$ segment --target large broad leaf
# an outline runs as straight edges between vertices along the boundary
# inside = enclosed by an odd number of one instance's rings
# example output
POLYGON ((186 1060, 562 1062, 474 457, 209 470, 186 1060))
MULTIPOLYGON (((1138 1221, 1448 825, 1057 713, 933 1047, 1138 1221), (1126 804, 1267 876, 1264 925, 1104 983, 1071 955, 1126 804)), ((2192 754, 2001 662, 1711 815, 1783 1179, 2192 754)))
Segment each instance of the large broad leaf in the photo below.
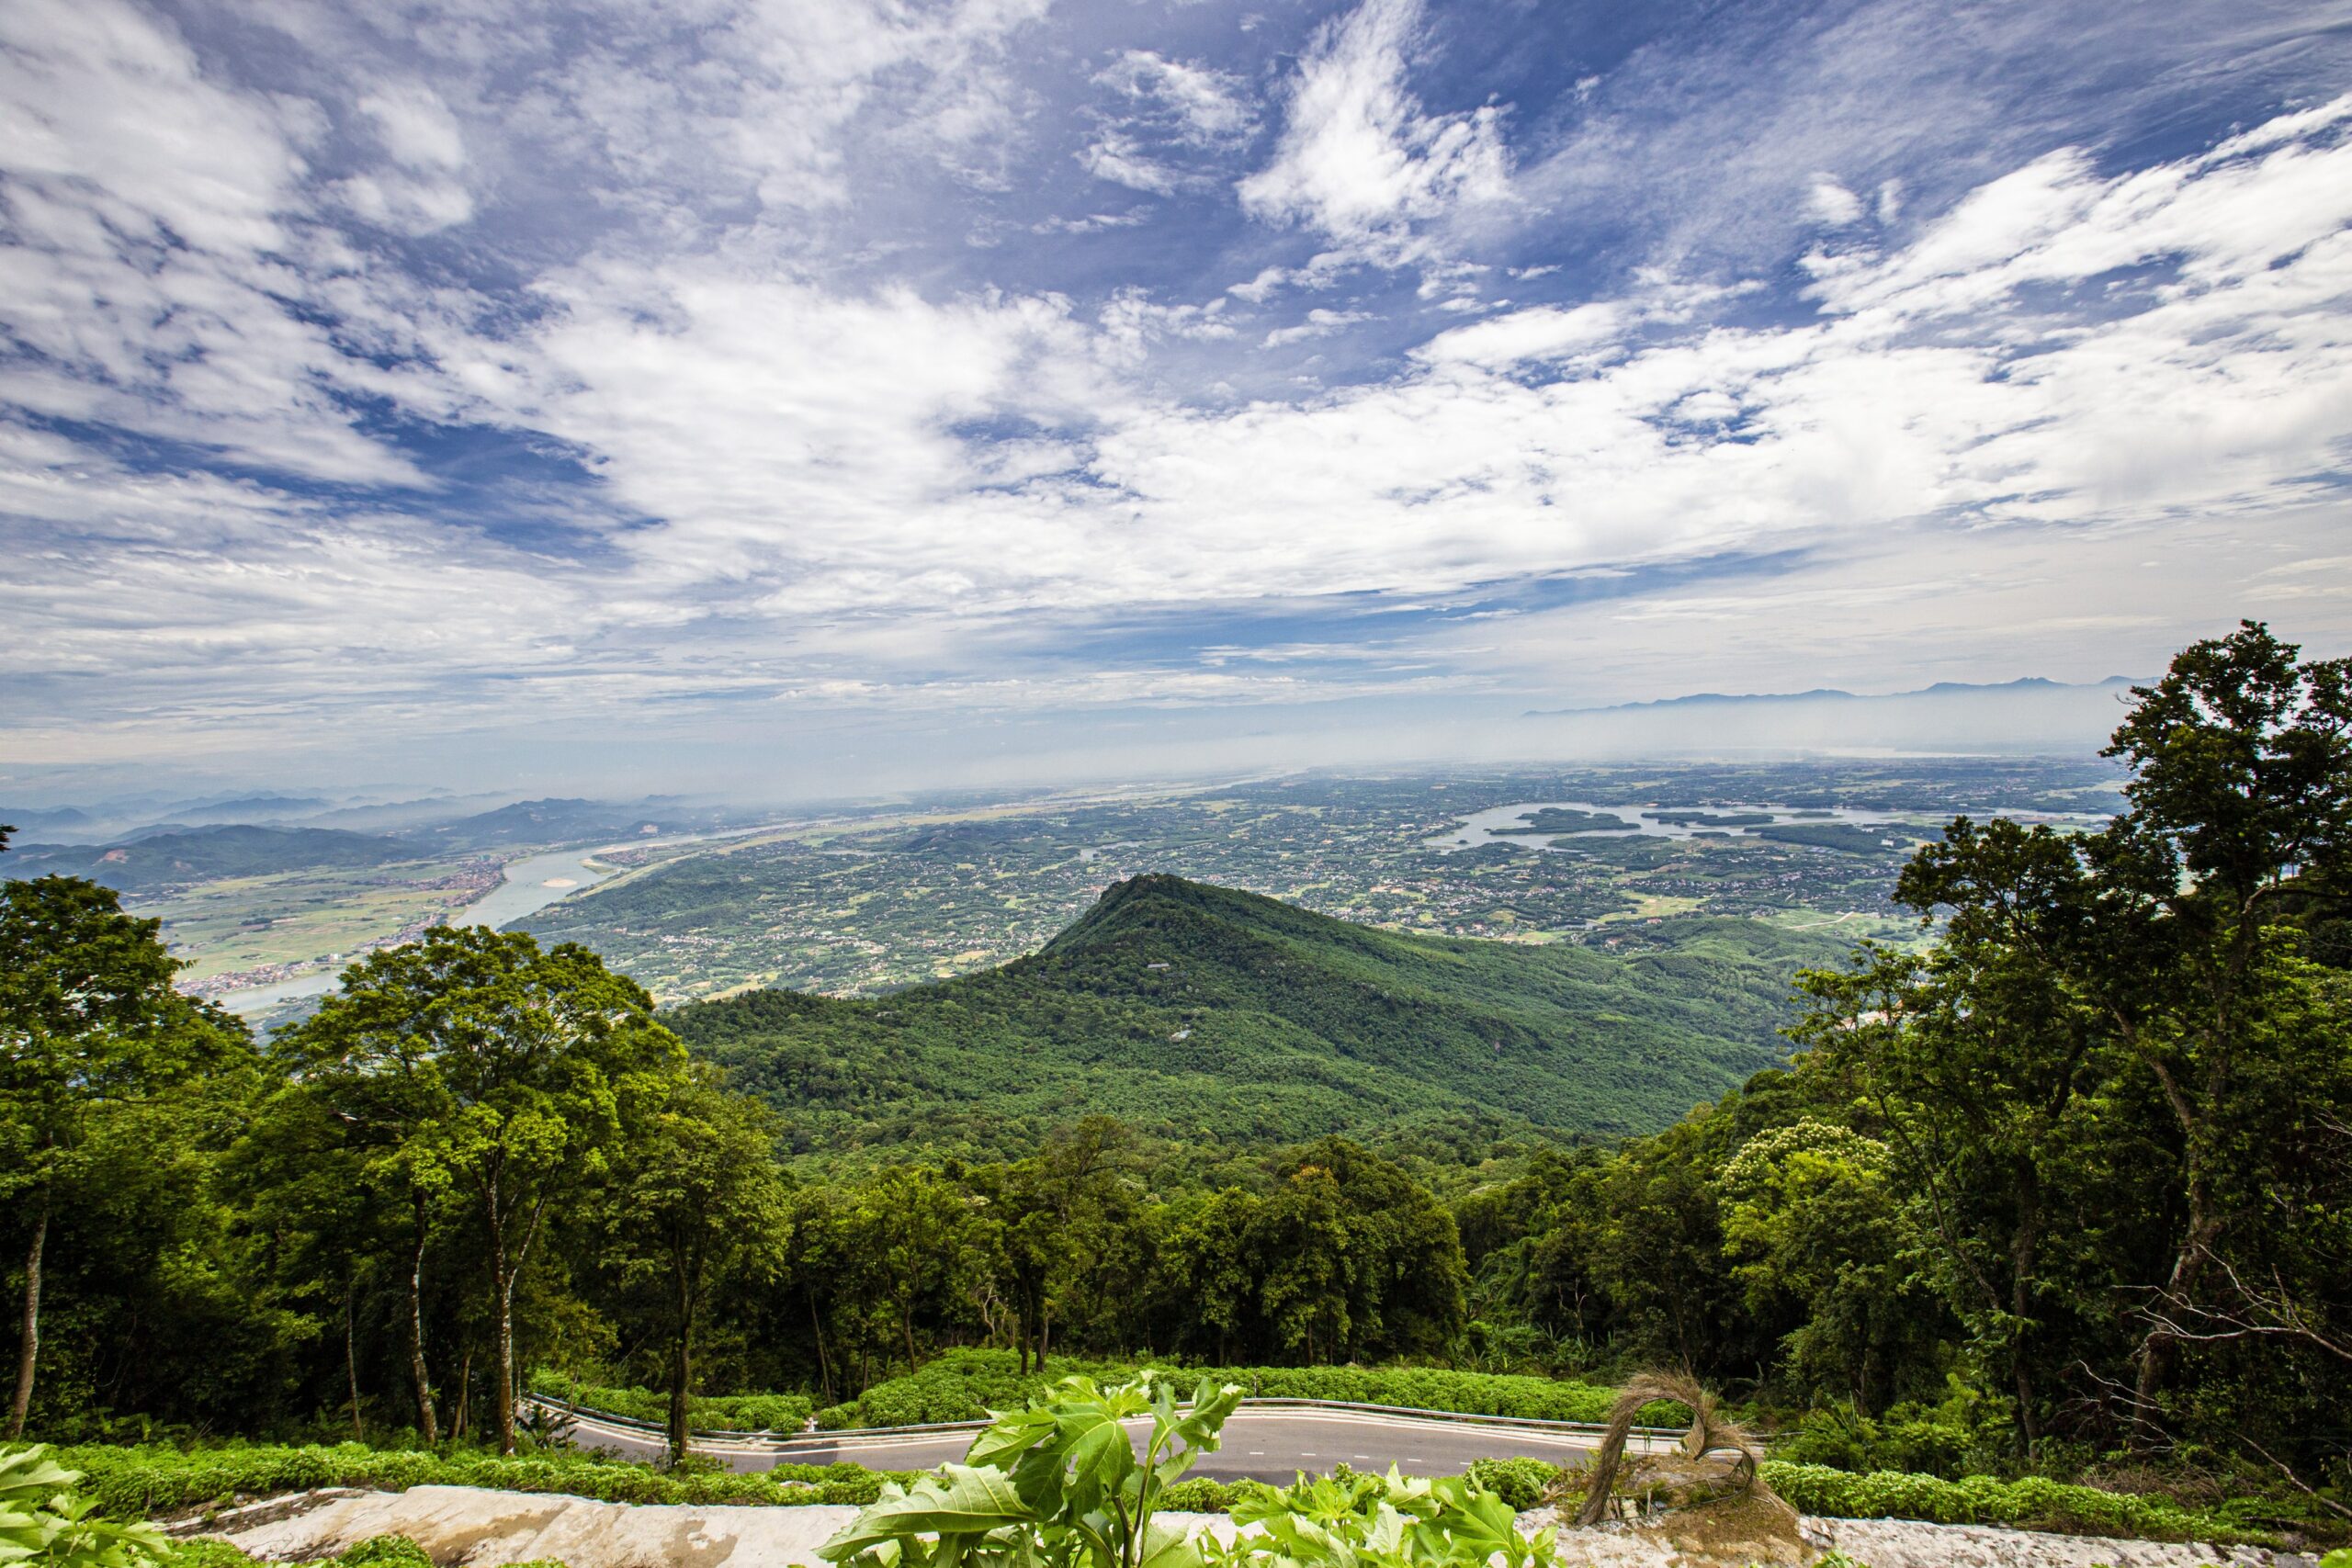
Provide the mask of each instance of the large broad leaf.
POLYGON ((926 1535, 979 1535, 1010 1525, 1029 1525, 1035 1518, 1008 1477, 1000 1471, 949 1464, 936 1475, 924 1477, 902 1495, 886 1496, 863 1510, 857 1518, 818 1549, 819 1557, 839 1563, 883 1542, 926 1535))
POLYGON ((967 1451, 965 1461, 967 1465, 1009 1472, 1036 1444, 1053 1436, 1057 1429, 1056 1416, 1050 1408, 1036 1408, 996 1416, 992 1425, 978 1435, 967 1451))
POLYGON ((1167 1524, 1154 1519, 1146 1531, 1137 1568, 1201 1568, 1202 1557, 1190 1531, 1180 1526, 1167 1524))
POLYGON ((1528 1546, 1517 1530, 1515 1514, 1498 1495, 1441 1481, 1435 1486, 1448 1505, 1433 1519, 1419 1525, 1412 1534, 1417 1560, 1480 1566, 1499 1553, 1507 1564, 1524 1558, 1528 1546))

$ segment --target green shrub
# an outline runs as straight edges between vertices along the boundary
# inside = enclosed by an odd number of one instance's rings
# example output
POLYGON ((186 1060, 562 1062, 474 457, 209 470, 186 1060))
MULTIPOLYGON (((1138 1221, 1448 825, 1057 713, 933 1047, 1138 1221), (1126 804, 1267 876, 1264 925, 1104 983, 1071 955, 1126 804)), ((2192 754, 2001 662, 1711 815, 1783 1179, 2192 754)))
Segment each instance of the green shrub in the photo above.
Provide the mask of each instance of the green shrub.
POLYGON ((334 1559, 343 1568, 432 1568, 431 1559, 413 1540, 396 1533, 369 1538, 349 1548, 334 1559))
POLYGON ((1473 1486, 1500 1495, 1515 1512, 1534 1506, 1552 1482, 1562 1473, 1560 1467, 1547 1461, 1528 1456, 1504 1459, 1482 1459, 1472 1462, 1465 1475, 1473 1486))
POLYGON ((224 1505, 232 1501, 332 1485, 397 1491, 425 1483, 536 1493, 560 1493, 618 1503, 787 1506, 824 1503, 863 1504, 871 1501, 892 1472, 871 1472, 857 1466, 786 1464, 766 1472, 672 1474, 650 1466, 587 1453, 548 1452, 504 1457, 483 1453, 377 1450, 347 1442, 328 1448, 237 1444, 186 1450, 162 1445, 77 1448, 60 1456, 84 1472, 84 1490, 107 1518, 127 1519, 224 1505))
MULTIPOLYGON (((1213 1367, 1181 1371, 1184 1382, 1204 1377, 1241 1386, 1251 1397, 1318 1399, 1512 1417, 1594 1422, 1606 1420, 1616 1391, 1598 1385, 1524 1375, 1464 1372, 1430 1368, 1283 1367, 1213 1367)), ((1068 1373, 1117 1379, 1142 1369, 1116 1363, 1057 1359, 1046 1374, 1021 1375, 1017 1356, 1012 1351, 964 1349, 947 1352, 912 1373, 875 1384, 857 1400, 818 1412, 817 1424, 823 1430, 982 1419, 989 1410, 1018 1408, 1068 1373)), ((1662 1404, 1643 1413, 1650 1424, 1677 1425, 1689 1417, 1679 1407, 1662 1404)))
POLYGON ((2167 1498, 2114 1493, 2031 1476, 2007 1483, 1984 1474, 1953 1481, 1925 1474, 1882 1472, 1858 1473, 1818 1464, 1768 1461, 1760 1467, 1765 1481, 1800 1513, 1859 1518, 1896 1517, 1940 1523, 2003 1525, 2057 1532, 2177 1540, 2270 1542, 2270 1535, 2209 1511, 2188 1509, 2167 1498))
POLYGON ((1899 1403, 1875 1420, 1859 1415, 1849 1404, 1807 1412, 1795 1434, 1777 1450, 1778 1457, 1797 1462, 1827 1464, 1855 1472, 1889 1471, 1928 1474, 1951 1479, 1996 1468, 2008 1449, 2013 1427, 2011 1401, 1984 1395, 1954 1377, 1940 1404, 1899 1403))
POLYGON ((172 1543, 166 1558, 173 1568, 253 1568, 254 1560, 237 1548, 224 1541, 206 1540, 194 1540, 172 1543))
POLYGON ((1228 1511, 1249 1483, 1224 1483, 1206 1478, 1188 1478, 1168 1487, 1159 1496, 1159 1506, 1170 1511, 1197 1513, 1221 1513, 1228 1511))

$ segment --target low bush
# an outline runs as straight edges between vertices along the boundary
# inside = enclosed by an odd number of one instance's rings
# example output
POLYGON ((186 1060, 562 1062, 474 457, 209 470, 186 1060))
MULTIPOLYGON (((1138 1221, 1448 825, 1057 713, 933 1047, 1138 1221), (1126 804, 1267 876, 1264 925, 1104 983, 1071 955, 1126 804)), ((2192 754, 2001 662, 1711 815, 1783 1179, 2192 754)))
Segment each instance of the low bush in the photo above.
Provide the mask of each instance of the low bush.
MULTIPOLYGON (((1523 1418, 1605 1422, 1615 1391, 1602 1386, 1526 1375, 1466 1372, 1428 1368, 1288 1367, 1211 1367, 1182 1370, 1184 1382, 1203 1377, 1240 1386, 1252 1397, 1318 1399, 1523 1418)), ((1022 1375, 1012 1351, 965 1349, 948 1352, 912 1373, 873 1385, 858 1399, 817 1412, 817 1424, 823 1430, 980 1419, 989 1411, 1018 1407, 1069 1373, 1116 1379, 1140 1369, 1119 1363, 1057 1359, 1047 1373, 1022 1375)), ((1644 1416, 1654 1424, 1677 1424, 1688 1416, 1678 1407, 1660 1405, 1644 1416)))
POLYGON ((2014 1429, 2011 1402, 1984 1395, 1954 1377, 1940 1404, 1900 1403, 1875 1418, 1861 1416, 1849 1404, 1806 1412, 1796 1432, 1779 1450, 1777 1456, 1795 1462, 1818 1463, 1855 1472, 1896 1472, 1928 1474, 1949 1479, 1997 1470, 2007 1456, 2014 1429))
POLYGON ((2176 1540, 2269 1542, 2271 1535, 2211 1511, 2188 1508, 2167 1498, 2116 1493, 2031 1476, 2009 1482, 1981 1474, 1952 1481, 1927 1474, 1883 1472, 1858 1473, 1820 1464, 1767 1461, 1760 1469, 1766 1482, 1801 1513, 1856 1518, 1909 1518, 1939 1523, 2003 1525, 2054 1532, 2176 1540))
POLYGON ((646 1465, 583 1453, 547 1452, 513 1456, 370 1449, 356 1442, 331 1446, 228 1445, 184 1450, 162 1444, 57 1450, 58 1462, 83 1472, 82 1492, 109 1518, 135 1518, 228 1506, 232 1501, 336 1485, 392 1491, 430 1484, 571 1495, 617 1503, 796 1505, 870 1503, 893 1474, 850 1465, 785 1465, 758 1473, 669 1473, 646 1465))
POLYGON ((1466 1472, 1467 1478, 1476 1487, 1499 1495, 1517 1512, 1535 1506, 1550 1485, 1564 1472, 1561 1467, 1548 1461, 1529 1457, 1500 1459, 1484 1459, 1474 1461, 1466 1472))
MULTIPOLYGON (((695 1430, 794 1433, 804 1428, 814 1404, 806 1394, 752 1393, 738 1395, 690 1395, 688 1405, 688 1424, 695 1430)), ((668 1420, 668 1393, 640 1388, 582 1383, 546 1370, 530 1377, 530 1391, 605 1413, 659 1425, 668 1420)))
MULTIPOLYGON (((336 1556, 308 1564, 303 1568, 433 1568, 430 1557, 413 1540, 401 1535, 383 1535, 363 1540, 336 1556)), ((226 1541, 192 1540, 175 1544, 167 1550, 170 1568, 261 1568, 260 1562, 226 1541)), ((508 1565, 512 1568, 566 1568, 560 1561, 550 1559, 508 1565)))

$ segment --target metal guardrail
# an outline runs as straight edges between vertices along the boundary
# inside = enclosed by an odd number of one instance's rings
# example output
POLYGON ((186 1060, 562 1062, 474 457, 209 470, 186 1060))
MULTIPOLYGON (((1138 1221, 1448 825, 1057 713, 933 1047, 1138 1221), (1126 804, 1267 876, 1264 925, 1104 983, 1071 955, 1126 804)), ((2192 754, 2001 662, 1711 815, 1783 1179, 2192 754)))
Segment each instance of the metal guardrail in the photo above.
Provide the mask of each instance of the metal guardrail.
MULTIPOLYGON (((1241 1400, 1241 1408, 1312 1410, 1397 1416, 1442 1422, 1597 1436, 1607 1431, 1606 1424, 1423 1409, 1412 1407, 1282 1396, 1249 1396, 1241 1400)), ((927 1436, 984 1429, 991 1423, 982 1419, 873 1427, 856 1427, 797 1433, 689 1430, 689 1438, 741 1443, 759 1443, 779 1450, 826 1446, 862 1439, 927 1436)), ((615 1415, 548 1395, 530 1393, 525 1399, 604 1424, 666 1438, 666 1427, 659 1424, 615 1415)), ((1648 1438, 1680 1438, 1683 1428, 1634 1427, 1629 1434, 1648 1438)))
MULTIPOLYGON (((545 1406, 572 1416, 667 1438, 667 1428, 663 1424, 608 1412, 550 1395, 526 1391, 519 1402, 545 1406)), ((772 1428, 752 1431, 730 1429, 688 1428, 688 1438, 743 1442, 779 1442, 802 1434, 776 1434, 772 1428)))

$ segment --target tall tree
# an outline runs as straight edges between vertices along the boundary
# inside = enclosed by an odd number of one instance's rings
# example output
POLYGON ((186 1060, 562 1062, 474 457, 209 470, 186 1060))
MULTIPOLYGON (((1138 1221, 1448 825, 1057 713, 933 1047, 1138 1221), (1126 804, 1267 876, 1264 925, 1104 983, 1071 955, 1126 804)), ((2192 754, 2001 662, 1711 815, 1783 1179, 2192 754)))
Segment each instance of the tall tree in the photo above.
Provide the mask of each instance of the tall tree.
POLYGON ((22 1199, 30 1214, 17 1370, 6 1435, 20 1436, 34 1392, 40 1341, 42 1276, 49 1232, 61 1204, 70 1200, 77 1161, 94 1122, 113 1109, 139 1103, 194 1075, 227 1066, 251 1048, 243 1028, 217 1010, 178 995, 171 983, 179 966, 159 942, 160 921, 126 915, 115 891, 78 878, 51 876, 0 884, 0 1195, 22 1199))
POLYGON ((613 1178, 602 1195, 602 1227, 613 1242, 613 1260, 625 1283, 650 1285, 659 1294, 671 1345, 667 1434, 673 1463, 686 1455, 695 1339, 715 1282, 728 1275, 773 1278, 787 1238, 786 1184, 774 1156, 774 1115, 762 1103, 720 1089, 709 1069, 696 1067, 673 1075, 637 1075, 623 1080, 623 1142, 613 1161, 613 1178))
POLYGON ((339 988, 288 1042, 310 1073, 357 1089, 384 1089, 401 1116, 399 1155, 421 1188, 441 1180, 469 1194, 483 1230, 483 1265, 494 1348, 493 1409, 501 1452, 514 1448, 514 1288, 555 1203, 576 1198, 602 1173, 619 1128, 616 1080, 629 1073, 679 1071, 684 1049, 653 1017, 651 999, 636 983, 608 971, 594 953, 572 943, 543 952, 528 934, 445 926, 413 943, 380 951, 345 972, 339 988))
MULTIPOLYGON (((2299 650, 2251 620, 2229 636, 2187 648, 2155 685, 2133 689, 2138 702, 2104 754, 2131 762, 2130 809, 2089 846, 2103 896, 2097 968, 2089 975, 2125 1042, 2157 1080, 2183 1142, 2183 1216, 2159 1299, 2177 1311, 2196 1305, 2248 1172, 2249 1157, 2267 1143, 2266 1118, 2242 1114, 2257 1099, 2277 1106, 2277 1095, 2246 1094, 2250 1077, 2288 1094, 2332 1064, 2310 1031, 2276 1027, 2277 963, 2298 944, 2288 918, 2310 894, 2341 894, 2352 867, 2352 659, 2301 662, 2299 650)), ((2140 1352, 2135 1413, 2146 1420, 2168 1374, 2177 1337, 2162 1314, 2152 1321, 2140 1352)))
POLYGON ((859 1190, 849 1226, 873 1273, 879 1305, 891 1314, 910 1371, 921 1364, 915 1325, 918 1311, 954 1295, 959 1278, 977 1261, 967 1251, 975 1225, 967 1195, 943 1174, 920 1166, 888 1168, 859 1190))

